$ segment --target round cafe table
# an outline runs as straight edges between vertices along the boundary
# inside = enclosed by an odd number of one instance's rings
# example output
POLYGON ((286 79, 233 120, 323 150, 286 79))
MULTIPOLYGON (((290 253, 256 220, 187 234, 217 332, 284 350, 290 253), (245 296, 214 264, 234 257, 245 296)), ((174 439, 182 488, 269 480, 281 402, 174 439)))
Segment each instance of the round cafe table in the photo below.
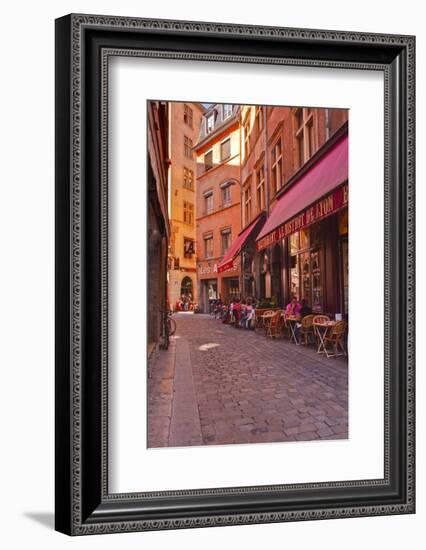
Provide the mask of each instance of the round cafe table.
POLYGON ((301 320, 295 316, 293 316, 285 315, 284 317, 286 322, 288 322, 288 325, 290 329, 290 341, 293 341, 296 345, 300 345, 297 339, 296 332, 297 323, 301 320))
POLYGON ((273 318, 276 312, 274 311, 270 311, 272 312, 267 312, 260 316, 260 319, 262 319, 262 323, 260 328, 262 328, 266 331, 268 327, 267 322, 273 318))
POLYGON ((327 321, 320 323, 313 323, 314 331, 318 337, 319 343, 317 353, 321 354, 326 352, 325 347, 325 338, 329 329, 335 325, 336 321, 329 320, 331 321, 327 321))

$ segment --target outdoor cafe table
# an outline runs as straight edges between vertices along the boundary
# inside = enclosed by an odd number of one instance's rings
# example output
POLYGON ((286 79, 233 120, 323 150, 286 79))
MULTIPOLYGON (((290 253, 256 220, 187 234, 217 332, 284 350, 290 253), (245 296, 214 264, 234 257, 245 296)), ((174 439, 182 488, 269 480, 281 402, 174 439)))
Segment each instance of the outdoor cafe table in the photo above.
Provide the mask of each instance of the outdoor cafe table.
POLYGON ((335 325, 336 321, 327 321, 319 323, 313 323, 314 331, 318 335, 319 343, 317 353, 325 353, 325 338, 328 331, 331 328, 335 325))
POLYGON ((290 329, 291 336, 290 341, 292 341, 297 345, 299 345, 299 343, 296 336, 296 329, 298 321, 300 324, 300 320, 298 317, 294 316, 285 315, 285 313, 283 313, 285 321, 287 321, 290 329))
POLYGON ((263 328, 265 329, 267 328, 266 321, 272 319, 276 312, 274 311, 269 311, 259 316, 259 317, 262 321, 262 323, 259 328, 263 328))

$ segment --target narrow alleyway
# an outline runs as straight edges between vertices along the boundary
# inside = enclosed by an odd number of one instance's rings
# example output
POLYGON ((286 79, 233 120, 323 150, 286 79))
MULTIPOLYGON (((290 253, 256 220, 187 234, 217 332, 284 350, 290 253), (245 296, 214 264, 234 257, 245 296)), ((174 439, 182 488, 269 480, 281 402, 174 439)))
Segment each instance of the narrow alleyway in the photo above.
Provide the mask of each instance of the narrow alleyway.
POLYGON ((294 345, 283 339, 271 340, 260 334, 226 325, 208 315, 180 313, 174 316, 177 323, 177 332, 167 352, 159 352, 150 366, 151 375, 148 381, 148 446, 152 447, 315 440, 322 439, 340 439, 348 437, 348 376, 347 361, 342 358, 326 358, 317 354, 314 349, 294 345))

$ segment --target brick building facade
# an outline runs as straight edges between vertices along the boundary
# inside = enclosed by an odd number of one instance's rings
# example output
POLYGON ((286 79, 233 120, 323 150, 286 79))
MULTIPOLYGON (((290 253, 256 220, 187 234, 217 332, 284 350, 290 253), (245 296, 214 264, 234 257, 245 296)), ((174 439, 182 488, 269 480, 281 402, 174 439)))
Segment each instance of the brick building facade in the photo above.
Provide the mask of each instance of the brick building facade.
POLYGON ((198 302, 198 293, 195 246, 196 236, 196 159, 193 151, 193 147, 199 136, 204 108, 200 103, 169 102, 169 154, 171 161, 169 172, 169 212, 171 233, 169 251, 168 296, 171 307, 175 309, 178 302, 183 295, 193 302, 198 302))
POLYGON ((258 215, 266 217, 257 236, 242 247, 241 254, 244 259, 243 294, 263 299, 272 299, 282 306, 288 303, 292 295, 305 300, 315 312, 348 314, 348 254, 347 129, 348 111, 343 109, 304 108, 261 106, 242 106, 240 120, 242 137, 241 180, 242 228, 248 227, 258 215), (325 213, 321 202, 326 197, 329 212, 325 213))
POLYGON ((228 104, 211 104, 204 114, 198 141, 194 148, 197 159, 196 183, 197 189, 196 222, 197 248, 197 271, 199 304, 201 311, 207 312, 212 299, 220 298, 226 301, 240 294, 240 266, 237 261, 227 272, 218 272, 218 265, 241 229, 240 188, 240 146, 239 107, 228 104))
POLYGON ((171 221, 168 282, 169 301, 173 307, 183 294, 189 294, 203 312, 209 311, 213 299, 228 301, 235 297, 250 297, 284 306, 294 294, 318 313, 348 315, 348 111, 343 109, 217 104, 174 103, 169 105, 169 155, 171 159, 169 178, 169 210, 171 221))

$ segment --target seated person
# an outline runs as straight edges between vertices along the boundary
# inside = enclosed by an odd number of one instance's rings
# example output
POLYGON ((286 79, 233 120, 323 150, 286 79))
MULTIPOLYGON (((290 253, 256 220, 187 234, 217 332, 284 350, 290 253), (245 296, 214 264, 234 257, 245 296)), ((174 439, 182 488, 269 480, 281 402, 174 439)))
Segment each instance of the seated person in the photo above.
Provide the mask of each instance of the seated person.
POLYGON ((299 319, 301 318, 301 311, 302 307, 300 303, 298 301, 297 296, 293 295, 291 300, 289 304, 286 307, 285 312, 286 316, 295 317, 299 319))
POLYGON ((301 303, 301 309, 300 314, 302 319, 307 316, 312 314, 312 308, 308 306, 307 300, 303 299, 301 303))
POLYGON ((254 307, 251 301, 252 300, 248 298, 246 308, 246 313, 244 321, 244 328, 248 329, 251 327, 253 316, 254 318, 254 307))
POLYGON ((231 314, 231 306, 226 303, 223 306, 222 323, 227 324, 230 322, 231 314))
POLYGON ((242 312, 243 308, 239 298, 236 298, 233 305, 232 311, 234 319, 235 325, 235 326, 239 326, 240 321, 242 316, 242 312))

